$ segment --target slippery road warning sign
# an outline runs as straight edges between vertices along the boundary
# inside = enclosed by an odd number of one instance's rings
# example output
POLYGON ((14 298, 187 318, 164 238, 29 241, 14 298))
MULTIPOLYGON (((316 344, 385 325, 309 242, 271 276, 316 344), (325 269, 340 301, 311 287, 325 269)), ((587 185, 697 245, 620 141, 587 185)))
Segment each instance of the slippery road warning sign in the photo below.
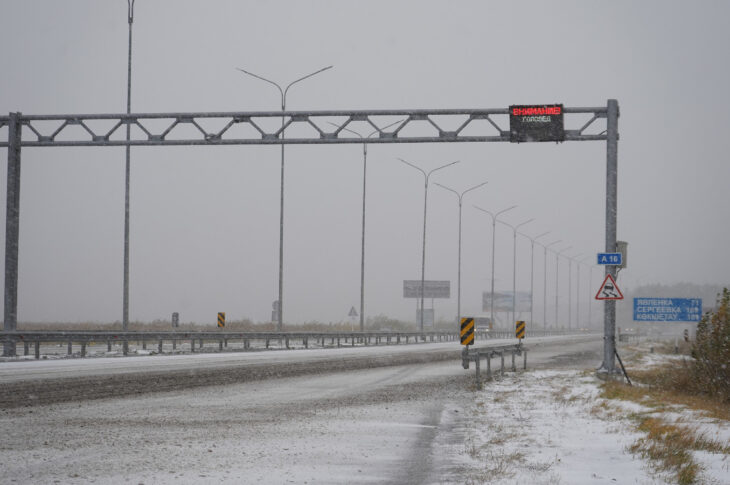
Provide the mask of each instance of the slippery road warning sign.
POLYGON ((611 274, 607 274, 605 279, 598 292, 595 297, 595 299, 600 300, 620 300, 624 299, 624 297, 611 274))

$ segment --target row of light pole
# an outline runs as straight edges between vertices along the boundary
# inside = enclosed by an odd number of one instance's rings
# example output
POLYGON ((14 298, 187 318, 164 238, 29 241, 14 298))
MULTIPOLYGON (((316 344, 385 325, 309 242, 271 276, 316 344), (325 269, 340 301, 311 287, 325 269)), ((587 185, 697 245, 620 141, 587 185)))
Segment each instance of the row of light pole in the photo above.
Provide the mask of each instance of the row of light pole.
MULTIPOLYGON (((130 169, 131 161, 130 146, 126 145, 125 156, 125 209, 124 232, 123 295, 123 312, 122 325, 124 330, 128 330, 129 312, 129 245, 130 223, 130 169)), ((367 142, 371 137, 401 122, 397 121, 378 129, 365 136, 349 128, 341 128, 363 139, 363 179, 360 293, 360 331, 364 331, 365 308, 364 303, 366 186, 367 176, 367 142)), ((490 318, 494 323, 494 279, 496 223, 499 222, 513 229, 513 284, 512 321, 516 318, 516 241, 519 228, 535 219, 530 219, 514 226, 498 219, 500 215, 517 207, 513 206, 494 212, 475 206, 475 208, 489 215, 492 221, 491 290, 490 318)), ((274 306, 277 314, 277 330, 282 332, 283 322, 284 236, 285 145, 281 144, 280 201, 278 299, 274 306)), ((422 173, 424 177, 424 209, 423 226, 419 330, 423 331, 425 280, 426 231, 428 188, 430 174, 460 162, 455 161, 437 167, 427 172, 412 163, 399 158, 400 161, 422 173)), ((459 215, 458 232, 457 306, 457 323, 461 318, 461 249, 462 227, 462 202, 466 194, 487 184, 486 181, 460 192, 444 185, 436 183, 436 185, 456 195, 458 200, 459 215)), ((296 84, 334 67, 326 66, 294 80, 285 86, 248 70, 237 68, 240 72, 276 87, 279 93, 282 113, 286 111, 286 99, 290 88, 296 84)), ((135 0, 127 0, 128 38, 127 89, 126 113, 131 114, 132 34, 135 0)), ((532 238, 521 233, 531 241, 530 315, 532 327, 533 311, 534 268, 534 246, 539 238, 549 234, 549 231, 532 238)), ((559 256, 572 247, 569 246, 556 253, 556 325, 558 321, 558 286, 559 256)), ((562 241, 555 241, 544 246, 545 252, 544 293, 544 307, 547 295, 547 252, 549 247, 562 241)), ((280 137, 285 138, 285 118, 282 114, 280 137)), ((126 140, 130 140, 130 123, 126 124, 126 140)), ((543 313, 543 326, 547 325, 545 307, 543 313)), ((570 259, 569 272, 572 273, 572 262, 574 257, 570 259)), ((569 328, 572 323, 569 309, 569 328)), ((589 304, 589 323, 591 308, 589 304)), ((573 293, 570 286, 569 295, 573 293)))

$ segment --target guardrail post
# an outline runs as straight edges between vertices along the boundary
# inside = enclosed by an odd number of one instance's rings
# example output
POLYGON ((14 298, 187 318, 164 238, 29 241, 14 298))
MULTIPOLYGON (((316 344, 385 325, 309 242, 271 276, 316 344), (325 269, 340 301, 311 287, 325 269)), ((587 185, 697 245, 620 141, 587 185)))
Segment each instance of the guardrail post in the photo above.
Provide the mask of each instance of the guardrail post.
POLYGON ((523 370, 526 370, 527 362, 527 350, 523 350, 523 359, 524 361, 523 366, 523 370))
POLYGON ((36 341, 35 344, 35 357, 36 359, 40 359, 40 341, 36 341))
POLYGON ((512 354, 512 372, 516 372, 515 357, 515 352, 513 349, 512 354))
POLYGON ((191 340, 191 353, 194 353, 195 351, 195 340, 193 337, 191 340))
POLYGON ((160 353, 160 355, 163 351, 163 341, 161 338, 158 343, 158 353, 160 353))
POLYGON ((266 349, 268 349, 270 344, 270 339, 267 338, 265 341, 265 345, 266 349))
POLYGON ((500 376, 502 377, 504 376, 505 368, 504 355, 504 351, 500 352, 501 365, 500 370, 500 376))
POLYGON ((339 348, 341 346, 341 342, 340 337, 337 337, 337 347, 339 348))
POLYGON ((129 348, 128 341, 125 339, 123 342, 123 355, 126 356, 128 355, 129 348))
POLYGON ((244 339, 243 343, 244 347, 245 350, 249 349, 250 345, 250 341, 248 339, 244 339))
POLYGON ((303 344, 306 349, 310 348, 308 346, 308 338, 304 337, 306 338, 303 338, 303 344))
POLYGON ((222 351, 223 349, 223 340, 219 340, 219 351, 222 351))
POLYGON ((492 353, 490 352, 486 354, 487 360, 486 359, 487 364, 487 377, 490 381, 492 378, 491 367, 491 363, 492 353))
POLYGON ((86 342, 82 342, 81 347, 81 357, 85 357, 86 355, 86 342))
POLYGON ((145 350, 146 350, 146 340, 143 339, 142 342, 142 349, 145 350))
POLYGON ((67 344, 67 355, 72 355, 72 343, 70 340, 67 344))
POLYGON ((173 351, 177 350, 176 349, 177 340, 175 339, 173 339, 172 342, 173 351))
POLYGON ((227 349, 228 345, 228 340, 226 337, 224 340, 224 345, 227 349))
POLYGON ((199 339, 199 348, 202 352, 202 350, 204 346, 203 339, 201 339, 203 338, 199 339))
POLYGON ((289 339, 287 336, 285 339, 285 344, 287 349, 289 349, 290 348, 289 343, 289 339))
POLYGON ((478 352, 476 355, 475 364, 476 375, 476 379, 477 387, 480 383, 480 360, 478 352))
POLYGON ((29 355, 29 343, 25 341, 24 342, 24 354, 25 356, 29 355))
POLYGON ((112 344, 110 340, 107 340, 107 352, 111 352, 112 348, 112 344))

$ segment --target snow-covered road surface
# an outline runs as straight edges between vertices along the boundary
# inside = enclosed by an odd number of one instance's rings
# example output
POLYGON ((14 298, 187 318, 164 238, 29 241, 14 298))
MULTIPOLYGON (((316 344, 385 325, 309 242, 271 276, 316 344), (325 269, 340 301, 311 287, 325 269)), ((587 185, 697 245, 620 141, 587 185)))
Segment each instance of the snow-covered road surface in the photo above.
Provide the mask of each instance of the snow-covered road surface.
MULTIPOLYGON (((486 384, 483 391, 474 390, 473 370, 464 371, 457 360, 313 374, 129 396, 0 410, 1 460, 0 483, 332 483, 386 483, 409 484, 466 483, 664 483, 650 478, 642 463, 624 452, 625 442, 632 437, 615 431, 617 423, 587 424, 591 414, 571 410, 561 401, 557 409, 550 399, 557 399, 551 375, 542 370, 506 375, 503 381, 486 384), (504 457, 511 447, 526 443, 523 462, 530 475, 521 475, 520 467, 508 467, 504 457), (602 443, 600 458, 584 452, 585 447, 567 436, 580 437, 582 427, 587 431, 582 435, 592 444, 602 443), (498 436, 515 436, 509 444, 493 442, 495 426, 499 426, 498 436), (564 452, 562 445, 570 441, 575 447, 564 452), (495 459, 504 462, 494 475, 495 459)), ((596 368, 603 347, 600 338, 578 343, 532 344, 528 368, 596 368)), ((277 358, 292 359, 293 352, 276 352, 277 358)), ((206 361, 225 357, 195 356, 206 361)))

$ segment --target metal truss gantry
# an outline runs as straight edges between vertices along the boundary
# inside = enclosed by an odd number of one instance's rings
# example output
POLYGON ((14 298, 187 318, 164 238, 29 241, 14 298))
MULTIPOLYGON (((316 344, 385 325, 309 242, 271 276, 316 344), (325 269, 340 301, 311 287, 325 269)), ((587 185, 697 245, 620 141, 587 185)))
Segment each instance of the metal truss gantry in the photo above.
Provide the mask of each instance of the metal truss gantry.
MULTIPOLYGON (((29 115, 14 113, 0 117, 0 136, 7 131, 7 141, 0 141, 0 147, 8 148, 8 165, 6 223, 4 332, 14 332, 17 328, 17 293, 18 271, 20 165, 22 147, 103 146, 247 145, 362 144, 363 140, 346 130, 351 124, 365 123, 379 134, 366 142, 373 143, 511 142, 508 108, 490 109, 340 110, 322 111, 207 112, 181 113, 29 115), (23 133, 32 134, 24 140, 23 133), (127 141, 127 126, 131 134, 127 141), (288 129, 287 138, 282 135, 288 129)), ((606 107, 564 108, 566 124, 565 141, 607 141, 606 252, 616 252, 617 151, 618 131, 618 101, 609 98, 606 107)), ((604 360, 601 370, 614 373, 615 327, 615 302, 609 301, 605 304, 604 327, 604 360)), ((14 344, 5 344, 4 355, 15 355, 14 344)), ((615 277, 616 267, 608 266, 605 272, 615 277)))

